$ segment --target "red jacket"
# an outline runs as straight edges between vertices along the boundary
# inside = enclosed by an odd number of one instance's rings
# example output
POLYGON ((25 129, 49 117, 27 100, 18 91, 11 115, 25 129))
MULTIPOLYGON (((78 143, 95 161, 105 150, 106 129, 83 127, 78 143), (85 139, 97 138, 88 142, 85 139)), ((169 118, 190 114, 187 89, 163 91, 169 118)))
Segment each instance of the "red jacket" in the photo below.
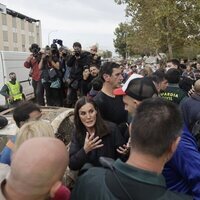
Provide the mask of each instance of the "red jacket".
POLYGON ((25 60, 24 65, 26 68, 30 68, 32 69, 31 71, 32 79, 36 81, 39 81, 40 79, 41 71, 40 73, 39 65, 38 61, 33 57, 28 57, 26 61, 25 60))

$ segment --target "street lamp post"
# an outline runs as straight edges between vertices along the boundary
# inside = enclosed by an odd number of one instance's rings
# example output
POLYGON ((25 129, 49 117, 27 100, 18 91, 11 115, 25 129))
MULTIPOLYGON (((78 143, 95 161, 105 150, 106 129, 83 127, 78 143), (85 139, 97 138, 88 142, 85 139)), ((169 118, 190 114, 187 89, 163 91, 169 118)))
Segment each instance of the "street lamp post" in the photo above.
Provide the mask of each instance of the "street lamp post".
POLYGON ((55 32, 57 32, 57 30, 53 30, 49 32, 48 35, 48 44, 50 47, 50 35, 55 32))

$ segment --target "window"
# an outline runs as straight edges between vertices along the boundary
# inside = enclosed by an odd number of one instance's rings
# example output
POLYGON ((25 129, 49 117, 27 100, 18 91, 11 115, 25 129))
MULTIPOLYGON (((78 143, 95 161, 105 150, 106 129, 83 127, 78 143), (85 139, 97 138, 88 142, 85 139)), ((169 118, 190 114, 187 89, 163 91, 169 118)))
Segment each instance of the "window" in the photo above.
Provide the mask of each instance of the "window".
POLYGON ((40 31, 40 27, 38 26, 36 26, 36 31, 38 35, 40 31))
POLYGON ((7 25, 7 15, 3 14, 1 14, 2 16, 2 25, 7 25))
POLYGON ((16 17, 13 17, 12 20, 13 29, 14 28, 18 27, 17 26, 16 19, 16 17))
POLYGON ((25 39, 25 35, 22 35, 22 45, 25 45, 26 41, 25 39))
POLYGON ((22 44, 22 51, 25 52, 26 52, 26 49, 24 44, 22 44))
POLYGON ((29 32, 33 32, 33 24, 31 23, 29 23, 29 32))
POLYGON ((8 46, 4 46, 4 51, 9 51, 9 47, 8 46))
POLYGON ((39 33, 37 33, 36 38, 36 39, 37 42, 35 43, 40 44, 40 40, 39 33))
POLYGON ((17 43, 17 33, 13 33, 13 42, 16 43, 17 43))
POLYGON ((34 42, 34 40, 33 36, 29 36, 29 44, 35 43, 34 42))
POLYGON ((7 43, 8 39, 8 31, 3 31, 3 41, 6 41, 7 43))
POLYGON ((21 19, 21 29, 24 30, 24 24, 25 24, 23 19, 21 19))

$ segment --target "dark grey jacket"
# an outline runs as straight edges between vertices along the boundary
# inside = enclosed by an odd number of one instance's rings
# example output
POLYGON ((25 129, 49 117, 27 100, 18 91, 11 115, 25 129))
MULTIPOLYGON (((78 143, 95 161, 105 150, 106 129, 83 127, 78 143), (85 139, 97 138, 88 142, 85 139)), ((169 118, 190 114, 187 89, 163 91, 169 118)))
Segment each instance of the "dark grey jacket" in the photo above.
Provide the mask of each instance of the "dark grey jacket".
POLYGON ((126 190, 128 195, 122 191, 121 187, 119 183, 113 180, 114 175, 110 169, 102 168, 90 168, 89 170, 79 177, 72 192, 71 199, 72 200, 131 200, 192 200, 192 197, 170 191, 166 189, 164 177, 155 173, 139 169, 125 163, 117 159, 114 164, 115 172, 121 183, 126 190))

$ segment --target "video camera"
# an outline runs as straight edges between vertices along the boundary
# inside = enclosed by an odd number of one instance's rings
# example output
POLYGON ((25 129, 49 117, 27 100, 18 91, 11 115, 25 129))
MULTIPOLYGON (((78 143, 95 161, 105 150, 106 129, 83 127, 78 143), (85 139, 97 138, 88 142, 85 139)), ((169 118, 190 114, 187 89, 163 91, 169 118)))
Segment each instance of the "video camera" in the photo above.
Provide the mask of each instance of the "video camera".
POLYGON ((53 39, 53 44, 57 44, 61 46, 63 46, 63 41, 59 39, 53 39))
POLYGON ((81 52, 77 50, 75 50, 74 53, 75 56, 78 57, 80 56, 81 52))

